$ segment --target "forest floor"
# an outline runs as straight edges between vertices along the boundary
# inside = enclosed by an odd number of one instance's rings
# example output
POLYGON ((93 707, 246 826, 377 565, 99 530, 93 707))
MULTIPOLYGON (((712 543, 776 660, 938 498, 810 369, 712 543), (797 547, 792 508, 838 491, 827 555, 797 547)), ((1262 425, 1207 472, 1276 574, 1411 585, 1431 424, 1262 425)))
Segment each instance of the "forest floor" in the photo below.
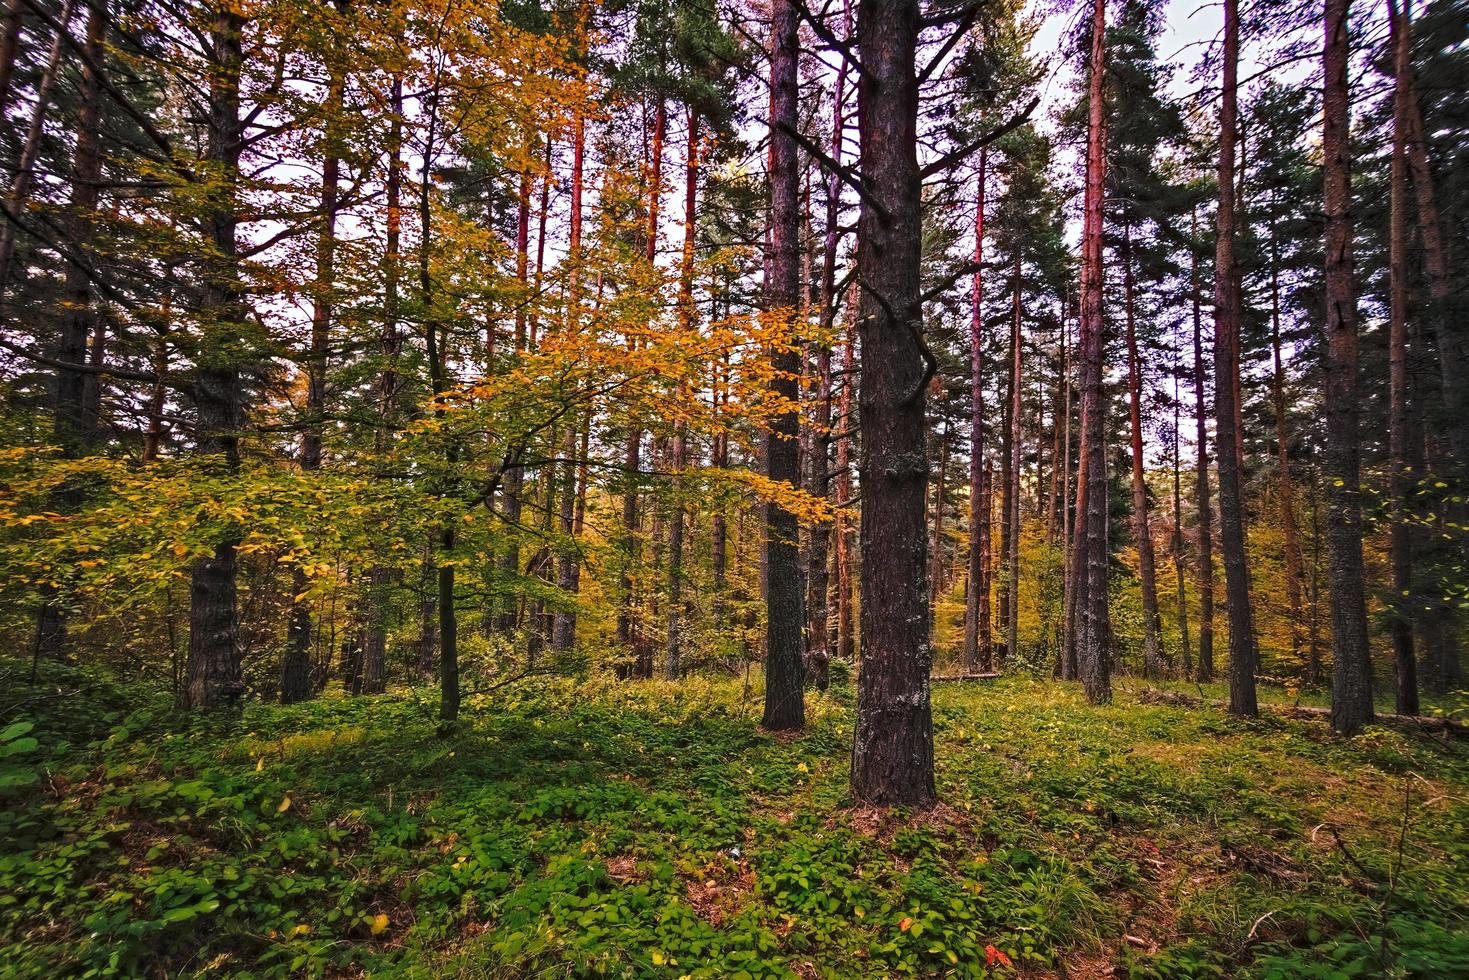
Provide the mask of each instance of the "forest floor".
POLYGON ((1135 681, 1109 707, 1089 708, 1075 686, 1023 679, 934 685, 939 807, 926 815, 853 808, 847 796, 851 689, 812 698, 805 736, 778 739, 757 730, 759 698, 738 680, 636 683, 535 681, 468 698, 463 725, 449 738, 437 735, 430 690, 359 699, 333 694, 301 707, 250 705, 235 719, 200 722, 170 711, 163 700, 76 670, 52 668, 32 687, 19 661, 0 663, 0 976, 591 976, 666 977, 1117 976, 1469 976, 1469 743, 1383 728, 1340 741, 1319 722, 1271 716, 1240 722, 1213 708, 1140 703, 1135 681))

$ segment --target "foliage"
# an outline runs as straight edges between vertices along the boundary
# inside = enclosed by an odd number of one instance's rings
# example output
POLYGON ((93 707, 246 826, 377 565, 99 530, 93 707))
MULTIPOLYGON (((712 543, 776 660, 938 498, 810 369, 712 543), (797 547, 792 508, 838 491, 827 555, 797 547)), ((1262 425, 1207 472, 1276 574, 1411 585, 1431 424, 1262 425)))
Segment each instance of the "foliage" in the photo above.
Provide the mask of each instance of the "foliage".
POLYGON ((26 665, 10 661, 4 724, 34 726, 8 742, 38 777, 0 816, 0 956, 13 975, 323 975, 351 971, 412 976, 525 974, 615 976, 977 976, 1109 962, 1137 977, 1362 975, 1447 976, 1463 964, 1468 763, 1461 749, 1384 731, 1346 743, 1327 739, 1316 723, 1229 720, 1215 712, 1140 704, 1123 694, 1112 708, 1086 709, 1078 690, 1021 680, 935 691, 942 808, 924 817, 851 808, 846 798, 849 690, 817 702, 802 740, 778 740, 757 731, 758 693, 737 682, 531 682, 470 698, 463 729, 438 738, 430 705, 409 691, 377 698, 330 696, 296 707, 249 705, 239 717, 198 720, 151 702, 126 709, 135 690, 75 669, 43 664, 37 684, 26 683, 26 665), (85 686, 99 707, 77 715, 51 695, 85 686))

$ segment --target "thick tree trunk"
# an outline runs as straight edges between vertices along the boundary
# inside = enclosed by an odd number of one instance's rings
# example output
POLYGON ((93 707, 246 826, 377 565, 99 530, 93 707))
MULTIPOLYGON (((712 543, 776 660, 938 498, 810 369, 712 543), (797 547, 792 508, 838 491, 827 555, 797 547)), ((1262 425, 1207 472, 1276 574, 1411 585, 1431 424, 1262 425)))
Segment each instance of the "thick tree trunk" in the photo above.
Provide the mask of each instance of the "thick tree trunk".
POLYGON ((1367 640, 1359 465, 1358 348, 1356 298, 1354 281, 1350 175, 1349 0, 1325 0, 1323 123, 1326 336, 1325 377, 1326 446, 1324 456, 1330 513, 1330 570, 1334 652, 1332 726, 1340 734, 1354 734, 1373 719, 1372 675, 1367 640))
POLYGON ((1102 228, 1106 161, 1104 115, 1105 0, 1094 0, 1089 81, 1089 115, 1084 210, 1081 298, 1082 410, 1081 472, 1078 479, 1077 508, 1073 577, 1076 596, 1073 622, 1080 625, 1077 652, 1078 671, 1089 700, 1095 704, 1110 701, 1111 637, 1108 604, 1108 580, 1107 473, 1104 436, 1103 366, 1104 346, 1102 228))
POLYGON ((1146 678, 1160 678, 1163 670, 1160 636, 1161 624, 1157 595, 1155 558, 1151 532, 1148 493, 1146 482, 1142 425, 1142 372, 1136 335, 1134 308, 1134 276, 1130 220, 1124 217, 1122 253, 1128 376, 1132 493, 1134 532, 1138 551, 1144 633, 1144 652, 1143 673, 1146 678))
POLYGON ((22 32, 24 0, 7 0, 3 19, 0 23, 0 117, 8 117, 6 110, 8 106, 12 80, 22 32))
MULTIPOLYGON (((771 7, 770 112, 771 125, 768 173, 771 191, 770 244, 766 267, 765 308, 784 317, 792 317, 799 301, 799 204, 800 176, 793 133, 797 126, 799 41, 797 11, 792 0, 775 0, 771 7)), ((804 726, 803 602, 798 549, 798 525, 795 516, 779 506, 767 505, 765 542, 767 627, 766 688, 762 725, 769 730, 796 730, 804 726)), ((767 476, 799 487, 798 412, 788 410, 775 419, 765 441, 767 476)), ((773 366, 778 375, 771 388, 777 397, 795 401, 799 396, 799 354, 792 348, 773 354, 773 366)))
MULTIPOLYGON (((1450 495, 1462 495, 1469 450, 1469 388, 1463 381, 1469 362, 1469 332, 1464 328, 1453 266, 1440 221, 1433 176, 1427 154, 1426 136, 1411 65, 1411 12, 1406 3, 1402 11, 1390 0, 1389 11, 1398 32, 1398 44, 1409 56, 1395 70, 1395 93, 1402 106, 1406 163, 1411 174, 1430 297, 1428 323, 1438 349, 1442 411, 1440 421, 1447 435, 1447 451, 1434 467, 1449 480, 1450 495)), ((1457 687, 1461 673, 1457 649, 1448 642, 1456 638, 1457 623, 1452 601, 1439 600, 1420 616, 1426 684, 1438 694, 1457 687)), ((1441 538, 1425 532, 1424 546, 1416 557, 1418 562, 1443 560, 1441 538)), ((1465 523, 1463 504, 1452 507, 1460 527, 1465 523)))
POLYGON ((931 659, 924 508, 928 473, 925 445, 926 348, 922 339, 920 269, 922 228, 921 185, 916 153, 919 94, 914 61, 921 13, 918 0, 860 0, 857 32, 864 65, 859 82, 860 141, 864 183, 870 191, 860 211, 858 273, 863 292, 859 319, 862 347, 861 411, 863 516, 861 521, 862 647, 851 788, 856 801, 881 805, 931 806, 935 800, 932 721, 929 694, 931 659))
POLYGON ((981 589, 985 581, 980 527, 990 519, 982 508, 982 488, 984 463, 984 445, 982 271, 988 147, 981 149, 976 180, 975 244, 974 255, 975 271, 972 278, 969 340, 970 346, 970 448, 969 471, 969 539, 967 553, 968 583, 966 599, 964 644, 961 657, 966 673, 977 672, 992 659, 988 654, 988 637, 980 634, 980 607, 988 602, 988 594, 981 589))
POLYGON ((1240 293, 1235 257, 1235 166, 1237 127, 1237 82, 1239 37, 1238 0, 1225 0, 1225 27, 1218 172, 1219 197, 1216 220, 1215 311, 1215 392, 1220 492, 1220 536, 1225 570, 1229 628, 1231 712, 1252 717, 1258 714, 1255 681, 1256 657, 1245 534, 1244 497, 1239 420, 1240 293))
MULTIPOLYGON (((239 467, 238 434, 243 418, 240 354, 231 349, 245 331, 245 300, 239 273, 237 235, 237 185, 242 144, 239 85, 242 60, 242 17, 222 9, 211 24, 208 136, 205 156, 216 170, 219 186, 202 224, 211 251, 199 302, 207 321, 216 325, 210 348, 201 358, 192 389, 197 412, 197 442, 200 453, 221 456, 224 467, 232 472, 239 467)), ((186 707, 208 709, 239 700, 244 692, 240 663, 236 593, 236 538, 217 542, 212 556, 196 560, 191 571, 190 633, 183 694, 186 707)))

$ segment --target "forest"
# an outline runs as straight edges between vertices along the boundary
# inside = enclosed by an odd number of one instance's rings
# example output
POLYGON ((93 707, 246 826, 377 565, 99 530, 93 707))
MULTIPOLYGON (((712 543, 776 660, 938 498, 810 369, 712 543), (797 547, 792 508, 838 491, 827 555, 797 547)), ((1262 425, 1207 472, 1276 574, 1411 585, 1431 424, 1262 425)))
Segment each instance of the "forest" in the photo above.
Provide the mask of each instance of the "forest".
POLYGON ((0 977, 1094 977, 1469 977, 1469 274, 1469 2, 1458 0, 661 0, 0 0, 0 977))

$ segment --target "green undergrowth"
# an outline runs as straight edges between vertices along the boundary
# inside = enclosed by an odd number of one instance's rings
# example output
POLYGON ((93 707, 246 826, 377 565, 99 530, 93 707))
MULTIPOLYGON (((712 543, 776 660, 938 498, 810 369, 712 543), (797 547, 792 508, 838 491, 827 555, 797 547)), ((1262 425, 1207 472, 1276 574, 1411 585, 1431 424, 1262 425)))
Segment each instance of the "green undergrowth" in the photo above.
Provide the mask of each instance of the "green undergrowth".
POLYGON ((1112 707, 1088 708, 1075 687, 1023 680, 934 687, 940 807, 925 815, 852 808, 846 788, 852 722, 849 690, 815 699, 803 738, 780 739, 758 731, 758 697, 739 682, 640 683, 540 681, 469 699, 461 727, 440 736, 427 695, 331 696, 296 707, 252 705, 232 719, 192 720, 145 693, 74 669, 50 668, 31 686, 21 664, 0 662, 0 976, 835 977, 1118 975, 1123 977, 1469 975, 1469 756, 1461 746, 1382 728, 1343 742, 1318 723, 1273 717, 1243 723, 1213 709, 1141 704, 1124 691, 1112 707))

